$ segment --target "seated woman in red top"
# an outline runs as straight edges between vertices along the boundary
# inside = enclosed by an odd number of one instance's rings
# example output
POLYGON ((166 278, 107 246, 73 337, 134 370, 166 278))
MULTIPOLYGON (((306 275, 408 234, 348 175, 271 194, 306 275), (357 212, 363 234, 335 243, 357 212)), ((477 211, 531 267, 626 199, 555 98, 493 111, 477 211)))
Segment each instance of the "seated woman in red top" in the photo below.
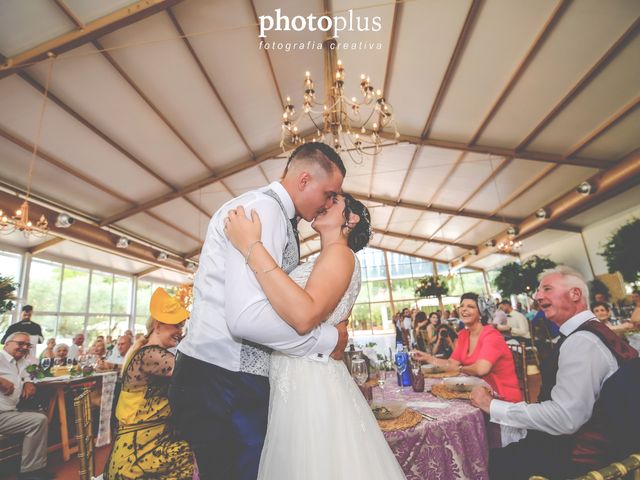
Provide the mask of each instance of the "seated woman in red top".
POLYGON ((466 327, 459 334, 457 343, 451 357, 447 360, 437 358, 423 352, 416 351, 412 353, 415 358, 438 366, 447 370, 457 370, 461 373, 483 378, 493 389, 499 398, 511 402, 520 402, 522 398, 511 352, 502 336, 496 329, 489 325, 485 325, 487 319, 481 313, 477 293, 466 293, 461 296, 461 303, 459 309, 459 316, 466 327))

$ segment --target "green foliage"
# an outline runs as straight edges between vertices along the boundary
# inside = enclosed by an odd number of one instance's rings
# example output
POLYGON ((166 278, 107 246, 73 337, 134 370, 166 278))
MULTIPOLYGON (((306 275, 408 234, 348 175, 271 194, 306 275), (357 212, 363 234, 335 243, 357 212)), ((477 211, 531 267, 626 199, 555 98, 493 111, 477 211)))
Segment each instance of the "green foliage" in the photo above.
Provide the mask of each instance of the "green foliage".
POLYGON ((429 297, 436 297, 447 296, 449 293, 449 286, 446 277, 438 276, 436 279, 432 276, 425 276, 419 280, 415 290, 415 295, 422 298, 429 297))
POLYGON ((15 300, 15 292, 17 285, 14 281, 12 277, 4 277, 0 276, 0 314, 8 312, 12 310, 14 305, 13 300, 15 300))
POLYGON ((638 248, 640 245, 640 219, 634 218, 618 229, 609 239, 599 254, 604 257, 607 264, 608 270, 611 273, 618 271, 622 274, 623 278, 626 282, 637 284, 640 280, 640 255, 638 255, 638 248))
POLYGON ((502 267, 494 281, 497 288, 501 293, 503 297, 507 297, 511 295, 524 294, 531 296, 535 291, 538 285, 538 275, 543 271, 557 266, 555 262, 547 258, 534 255, 522 264, 514 262, 508 264, 502 267))

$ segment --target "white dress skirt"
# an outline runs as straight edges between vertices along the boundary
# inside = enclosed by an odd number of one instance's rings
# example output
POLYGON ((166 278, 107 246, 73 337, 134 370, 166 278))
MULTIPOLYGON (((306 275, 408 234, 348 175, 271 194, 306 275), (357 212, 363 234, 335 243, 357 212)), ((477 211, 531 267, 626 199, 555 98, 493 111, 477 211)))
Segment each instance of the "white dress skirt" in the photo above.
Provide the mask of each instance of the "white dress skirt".
MULTIPOLYGON (((368 404, 346 368, 344 362, 330 359, 327 364, 304 358, 294 358, 276 352, 271 355, 270 378, 270 401, 267 433, 261 457, 258 478, 265 480, 383 480, 406 479, 395 457, 386 441, 368 404)), ((360 289, 360 265, 356 262, 350 285, 341 301, 326 321, 335 325, 345 318, 353 305, 360 289)), ((301 265, 291 272, 291 277, 303 287, 313 267, 313 261, 301 265)))

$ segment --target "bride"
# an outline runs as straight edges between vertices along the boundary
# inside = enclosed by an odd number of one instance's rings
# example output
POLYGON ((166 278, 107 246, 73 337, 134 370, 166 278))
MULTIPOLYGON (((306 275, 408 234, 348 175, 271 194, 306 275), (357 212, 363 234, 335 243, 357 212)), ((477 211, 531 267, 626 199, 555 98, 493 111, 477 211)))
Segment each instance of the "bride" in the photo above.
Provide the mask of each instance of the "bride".
MULTIPOLYGON (((267 480, 328 479, 405 479, 404 475, 388 445, 366 401, 342 362, 331 359, 323 363, 273 352, 271 357, 270 378, 270 400, 267 432, 261 456, 258 478, 267 480)), ((317 259, 301 264, 287 276, 259 241, 261 237, 261 224, 257 213, 253 212, 251 221, 246 217, 242 207, 230 212, 224 231, 236 249, 242 252, 273 307, 284 321, 302 335, 324 321, 335 325, 347 318, 360 290, 360 266, 355 253, 367 245, 370 235, 370 216, 365 206, 347 193, 335 197, 333 206, 312 221, 312 228, 321 235, 321 251, 317 259)))

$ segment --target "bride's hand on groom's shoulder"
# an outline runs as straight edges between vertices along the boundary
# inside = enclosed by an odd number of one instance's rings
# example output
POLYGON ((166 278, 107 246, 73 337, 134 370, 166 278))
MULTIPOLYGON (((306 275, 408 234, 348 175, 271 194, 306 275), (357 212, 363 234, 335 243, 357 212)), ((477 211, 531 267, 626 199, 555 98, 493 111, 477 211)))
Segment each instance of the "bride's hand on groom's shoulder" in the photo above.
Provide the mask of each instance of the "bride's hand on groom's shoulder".
POLYGON ((251 219, 247 218, 244 208, 241 205, 236 208, 230 210, 224 220, 224 231, 227 237, 234 247, 238 249, 245 256, 250 246, 261 239, 261 222, 258 213, 254 210, 251 211, 251 219))

